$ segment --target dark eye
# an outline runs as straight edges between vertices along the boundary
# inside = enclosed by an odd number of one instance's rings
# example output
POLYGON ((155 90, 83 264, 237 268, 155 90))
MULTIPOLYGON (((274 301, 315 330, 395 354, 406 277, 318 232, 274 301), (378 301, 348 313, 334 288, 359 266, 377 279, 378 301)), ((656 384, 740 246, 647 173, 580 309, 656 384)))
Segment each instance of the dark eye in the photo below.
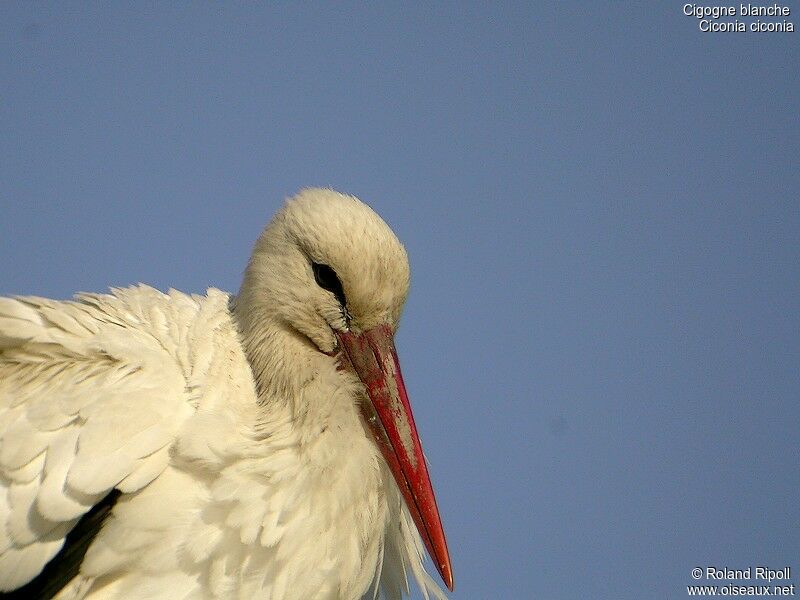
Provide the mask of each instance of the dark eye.
POLYGON ((333 293, 340 303, 342 307, 345 307, 346 303, 343 287, 338 277, 333 269, 327 265, 312 262, 312 268, 316 282, 320 287, 333 293))

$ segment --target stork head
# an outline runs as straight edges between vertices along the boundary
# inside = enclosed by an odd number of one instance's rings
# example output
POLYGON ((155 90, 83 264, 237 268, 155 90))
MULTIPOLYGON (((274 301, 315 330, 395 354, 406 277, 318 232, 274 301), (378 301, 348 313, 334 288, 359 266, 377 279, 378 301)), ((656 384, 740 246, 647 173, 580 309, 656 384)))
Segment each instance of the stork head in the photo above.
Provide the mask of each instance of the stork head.
POLYGON ((288 201, 260 236, 247 269, 236 307, 250 351, 257 355, 260 338, 269 334, 259 324, 266 321, 288 327, 309 341, 315 350, 335 358, 343 369, 355 374, 362 382, 369 400, 361 403, 361 412, 396 481, 419 532, 446 585, 452 590, 453 584, 449 555, 428 472, 403 381, 393 339, 409 288, 409 267, 405 249, 385 222, 370 208, 356 198, 327 189, 307 189, 288 201))
POLYGON ((409 267, 405 250, 391 230, 372 209, 354 197, 326 189, 307 189, 288 201, 264 231, 258 240, 246 272, 242 292, 246 293, 250 311, 277 318, 306 336, 324 353, 333 353, 338 347, 336 332, 353 329, 364 331, 382 323, 396 328, 409 288, 409 267))

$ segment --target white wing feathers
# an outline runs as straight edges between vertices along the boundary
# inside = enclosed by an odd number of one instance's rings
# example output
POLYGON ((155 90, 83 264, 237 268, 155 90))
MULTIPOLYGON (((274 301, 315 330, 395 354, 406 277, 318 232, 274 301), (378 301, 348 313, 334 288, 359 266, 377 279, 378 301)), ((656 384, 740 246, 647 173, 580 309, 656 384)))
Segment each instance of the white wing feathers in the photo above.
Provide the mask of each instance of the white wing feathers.
POLYGON ((32 579, 63 545, 64 537, 82 515, 114 487, 126 493, 143 488, 163 471, 169 460, 169 448, 183 422, 195 411, 199 383, 213 356, 213 330, 225 315, 228 296, 214 289, 206 297, 190 296, 171 290, 168 295, 146 286, 113 290, 111 295, 83 294, 65 302, 31 297, 0 298, 0 549, 0 590, 14 589, 32 579))

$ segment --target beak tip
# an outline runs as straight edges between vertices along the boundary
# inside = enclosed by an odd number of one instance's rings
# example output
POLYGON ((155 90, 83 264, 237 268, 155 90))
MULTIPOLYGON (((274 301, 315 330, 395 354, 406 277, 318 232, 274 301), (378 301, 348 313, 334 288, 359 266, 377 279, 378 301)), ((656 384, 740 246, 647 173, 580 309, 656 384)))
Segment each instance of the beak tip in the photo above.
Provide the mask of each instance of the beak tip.
POLYGON ((453 580, 452 575, 448 578, 450 579, 445 580, 445 584, 449 591, 452 592, 454 591, 454 584, 453 580))
POLYGON ((452 570, 449 560, 449 555, 447 558, 447 562, 439 565, 437 569, 445 585, 450 592, 454 592, 454 582, 452 570))

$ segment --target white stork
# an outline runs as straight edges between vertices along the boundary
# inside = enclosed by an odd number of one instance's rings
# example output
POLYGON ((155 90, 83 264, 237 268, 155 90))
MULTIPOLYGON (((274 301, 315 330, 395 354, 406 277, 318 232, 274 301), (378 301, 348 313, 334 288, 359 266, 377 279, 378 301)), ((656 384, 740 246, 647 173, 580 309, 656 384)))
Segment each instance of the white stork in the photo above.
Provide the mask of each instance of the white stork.
POLYGON ((356 198, 325 189, 309 189, 287 202, 260 236, 236 297, 211 288, 204 296, 161 291, 142 285, 101 294, 79 294, 70 302, 31 297, 0 298, 0 592, 0 598, 177 599, 241 599, 282 600, 400 598, 408 592, 407 573, 411 573, 425 595, 445 596, 421 565, 424 545, 448 588, 453 588, 448 549, 392 340, 410 283, 406 250, 379 216, 356 198))

